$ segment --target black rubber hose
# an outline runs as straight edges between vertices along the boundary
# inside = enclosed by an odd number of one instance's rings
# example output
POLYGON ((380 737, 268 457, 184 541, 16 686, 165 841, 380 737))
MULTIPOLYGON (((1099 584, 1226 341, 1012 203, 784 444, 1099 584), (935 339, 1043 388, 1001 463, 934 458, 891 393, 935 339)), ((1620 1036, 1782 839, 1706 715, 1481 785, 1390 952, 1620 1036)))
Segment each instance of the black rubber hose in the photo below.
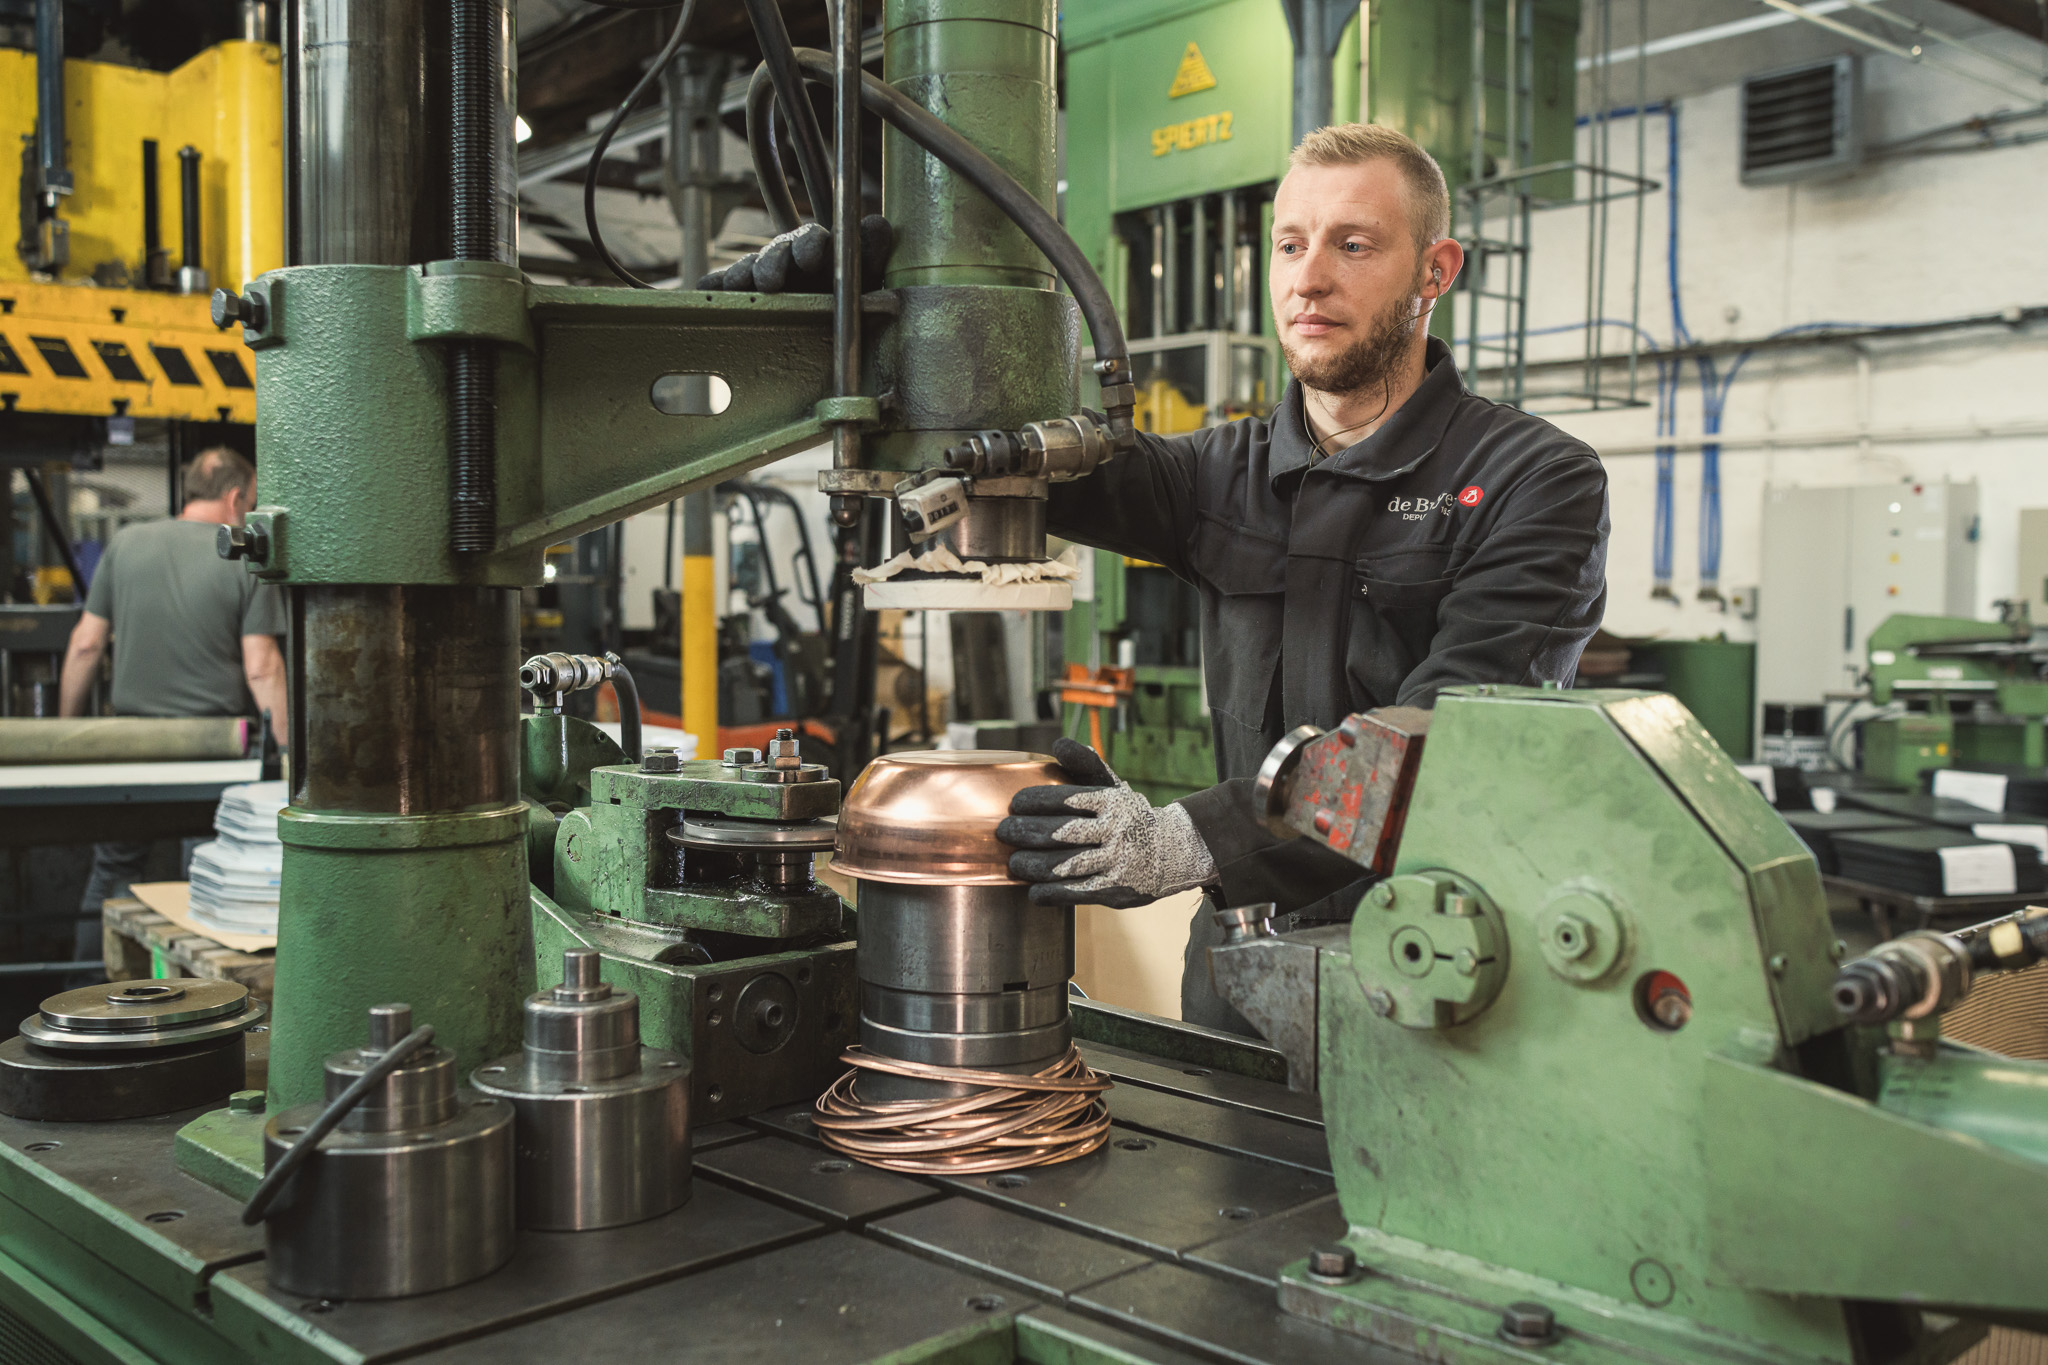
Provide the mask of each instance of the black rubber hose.
MULTIPOLYGON (((797 49, 793 48, 777 0, 744 0, 766 67, 775 87, 777 99, 794 144, 798 166, 809 199, 813 217, 826 227, 832 227, 832 184, 825 140, 797 67, 797 49)), ((830 60, 827 56, 824 83, 831 83, 830 60)))
POLYGON ((756 67, 748 85, 745 108, 746 135, 756 174, 771 221, 777 234, 796 230, 801 221, 782 165, 775 121, 775 88, 765 63, 756 67))
POLYGON ((402 1038, 374 1062, 321 1112, 263 1178, 240 1215, 243 1224, 253 1226, 266 1219, 277 1197, 328 1134, 376 1085, 380 1084, 408 1058, 434 1040, 433 1026, 421 1026, 402 1038))
MULTIPOLYGON (((611 667, 610 676, 619 705, 621 732, 621 747, 629 761, 637 764, 643 759, 643 717, 637 686, 630 671, 616 653, 607 652, 603 657, 611 667)), ((712 739, 715 748, 715 735, 712 739)))
MULTIPOLYGON (((1046 257, 1069 288, 1089 328, 1097 356, 1095 369, 1105 390, 1132 382, 1127 342, 1114 303, 1086 255, 1049 210, 988 155, 907 96, 871 74, 863 73, 862 103, 996 203, 1046 257)), ((833 78, 832 56, 816 49, 796 49, 796 60, 806 79, 829 85, 833 78)), ((1133 402, 1127 400, 1105 403, 1111 429, 1121 447, 1133 432, 1133 402)))
MULTIPOLYGON (((499 26, 491 21, 502 10, 503 0, 454 0, 451 12, 451 152, 450 175, 453 258, 488 262, 497 258, 498 89, 496 51, 499 26)), ((497 353, 493 343, 466 339, 449 346, 450 452, 450 548, 458 554, 486 553, 495 548, 495 416, 497 353)))
POLYGON ((599 136, 586 165, 583 189, 583 203, 587 234, 598 257, 614 276, 630 287, 652 289, 653 285, 633 274, 615 259, 604 242, 597 222, 595 200, 598 172, 611 141, 626 118, 667 69, 680 49, 696 8, 696 0, 686 0, 671 36, 651 65, 617 108, 599 136))

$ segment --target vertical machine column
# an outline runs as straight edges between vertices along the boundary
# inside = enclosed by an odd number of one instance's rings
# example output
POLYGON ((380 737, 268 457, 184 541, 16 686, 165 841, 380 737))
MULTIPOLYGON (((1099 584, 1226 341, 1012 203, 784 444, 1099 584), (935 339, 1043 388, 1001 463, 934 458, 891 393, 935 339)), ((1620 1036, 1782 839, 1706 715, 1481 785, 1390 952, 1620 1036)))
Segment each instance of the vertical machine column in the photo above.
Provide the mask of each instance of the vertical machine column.
MULTIPOLYGON (((274 1109, 320 1098, 325 1055, 352 1043, 367 1008, 396 999, 410 1003, 466 1068, 518 1046, 521 996, 532 978, 524 816, 518 793, 517 590, 446 582, 312 583, 291 587, 291 804, 279 822, 284 848, 270 1085, 274 1109)), ((461 254, 477 260, 510 262, 511 77, 505 0, 304 0, 288 52, 291 264, 417 264, 461 254), (496 174, 451 166, 449 89, 451 8, 470 10, 464 88, 472 98, 461 156, 497 162, 496 174), (451 234, 455 181, 463 183, 466 251, 458 253, 451 234), (377 109, 378 138, 362 137, 362 110, 377 109)), ((414 444, 434 434, 402 432, 385 448, 336 451, 330 477, 354 484, 366 510, 386 494, 384 464, 418 460, 414 444)), ((496 393, 484 386, 480 410, 487 421, 496 393)))
MULTIPOLYGON (((1011 428, 1074 410, 1079 323, 1071 298, 1057 292, 1049 263, 998 206, 893 129, 884 137, 883 205, 898 237, 883 284, 901 291, 902 309, 890 358, 902 429, 874 441, 874 466, 905 470, 944 465, 943 449, 984 428, 1011 428)), ((1055 203, 1055 7, 1051 0, 985 0, 970 7, 938 0, 886 0, 884 79, 973 142, 1049 208, 1055 203)), ((1035 559, 1043 555, 1044 494, 1005 497, 983 484, 963 520, 941 534, 963 559, 1035 559)))

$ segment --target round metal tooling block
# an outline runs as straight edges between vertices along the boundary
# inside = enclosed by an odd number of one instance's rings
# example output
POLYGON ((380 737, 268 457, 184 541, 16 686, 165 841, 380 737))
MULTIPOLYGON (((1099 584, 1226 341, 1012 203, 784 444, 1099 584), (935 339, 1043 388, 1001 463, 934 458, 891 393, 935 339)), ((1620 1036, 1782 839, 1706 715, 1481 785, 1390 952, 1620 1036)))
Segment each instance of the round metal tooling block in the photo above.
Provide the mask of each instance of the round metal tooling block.
MULTIPOLYGON (((865 881, 859 884, 860 931, 856 969, 861 982, 860 1040, 865 1051, 896 1060, 979 1070, 1025 1072, 1037 1071, 1064 1054, 1072 1041, 1066 990, 1075 965, 1072 911, 1030 904, 1026 886, 914 886, 865 881)), ((937 1088, 933 1082, 874 1074, 861 1079, 862 1094, 873 1099, 929 1097, 937 1088)))
POLYGON ((1007 562, 1045 560, 1048 501, 1043 493, 1034 496, 1010 497, 979 496, 969 501, 966 517, 943 530, 938 536, 962 561, 1007 562))
POLYGON ((686 819, 681 827, 667 830, 667 838, 685 848, 708 849, 728 852, 795 853, 831 852, 835 846, 836 822, 833 818, 787 823, 749 819, 686 819))
POLYGON ((995 838, 995 828, 1008 813, 1011 799, 1019 789, 1068 781, 1060 766, 1046 756, 1024 752, 962 750, 889 754, 871 762, 847 793, 839 818, 835 871, 870 882, 928 886, 1021 886, 1009 876, 1008 861, 1012 849, 995 838))
POLYGON ((526 999, 523 1051, 478 1067, 471 1079, 478 1092, 508 1101, 516 1112, 517 1222, 526 1228, 565 1231, 609 1227, 656 1217, 684 1204, 690 1193, 689 1066, 685 1056, 640 1045, 637 997, 601 981, 602 954, 590 948, 566 949, 562 983, 526 999))
POLYGON ((152 1047, 132 1053, 61 1051, 39 1047, 18 1036, 0 1043, 0 1112, 21 1119, 44 1121, 97 1121, 147 1117, 220 1101, 245 1085, 245 1039, 241 1032, 179 1047, 152 1047))
POLYGON ((234 982, 193 978, 178 978, 136 982, 116 982, 70 990, 45 1000, 37 1013, 20 1022, 19 1033, 40 1047, 64 1051, 122 1051, 185 1046, 241 1033, 265 1016, 265 1005, 251 999, 246 987, 234 982))
MULTIPOLYGON (((303 1297, 342 1300, 396 1298, 448 1288, 482 1277, 505 1263, 513 1252, 514 1113, 510 1103, 463 1090, 453 1092, 454 1115, 448 1122, 392 1131, 339 1128, 324 1138, 269 1216, 265 1269, 273 1289, 303 1297)), ((291 1108, 269 1120, 264 1135, 266 1169, 275 1163, 325 1106, 323 1101, 291 1108)))
POLYGON ((520 1053, 499 1059, 473 1072, 472 1083, 479 1092, 512 1105, 517 1123, 516 1190, 517 1220, 522 1227, 562 1231, 602 1228, 643 1221, 682 1206, 690 1194, 689 1067, 682 1055, 643 1047, 636 1067, 624 1076, 579 1082, 547 1077, 520 1053))

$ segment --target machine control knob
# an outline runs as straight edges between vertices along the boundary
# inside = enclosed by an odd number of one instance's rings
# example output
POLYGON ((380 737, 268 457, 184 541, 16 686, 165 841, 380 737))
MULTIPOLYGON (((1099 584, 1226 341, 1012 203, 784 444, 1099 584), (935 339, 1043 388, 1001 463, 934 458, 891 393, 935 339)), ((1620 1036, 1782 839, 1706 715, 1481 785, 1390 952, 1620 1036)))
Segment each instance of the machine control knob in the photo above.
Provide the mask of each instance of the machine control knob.
POLYGON ((262 531, 251 527, 222 525, 217 528, 216 545, 218 556, 228 560, 249 560, 259 564, 268 560, 268 538, 262 531))

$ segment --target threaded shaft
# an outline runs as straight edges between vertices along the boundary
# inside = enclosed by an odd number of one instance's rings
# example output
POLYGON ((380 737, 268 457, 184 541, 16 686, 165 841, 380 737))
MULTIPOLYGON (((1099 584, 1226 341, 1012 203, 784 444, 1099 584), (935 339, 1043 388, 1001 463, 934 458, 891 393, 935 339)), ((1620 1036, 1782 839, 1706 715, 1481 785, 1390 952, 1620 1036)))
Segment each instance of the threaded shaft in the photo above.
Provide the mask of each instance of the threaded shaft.
POLYGON ((484 553, 495 546, 495 392, 497 352, 490 343, 466 341, 453 343, 449 349, 451 464, 451 548, 458 553, 484 553))
MULTIPOLYGON (((451 15, 451 212, 453 256, 461 261, 496 259, 498 71, 497 51, 504 0, 453 0, 451 15)), ((495 545, 495 409, 496 351, 490 342, 458 341, 449 347, 451 509, 450 545, 457 554, 488 553, 495 545)))

